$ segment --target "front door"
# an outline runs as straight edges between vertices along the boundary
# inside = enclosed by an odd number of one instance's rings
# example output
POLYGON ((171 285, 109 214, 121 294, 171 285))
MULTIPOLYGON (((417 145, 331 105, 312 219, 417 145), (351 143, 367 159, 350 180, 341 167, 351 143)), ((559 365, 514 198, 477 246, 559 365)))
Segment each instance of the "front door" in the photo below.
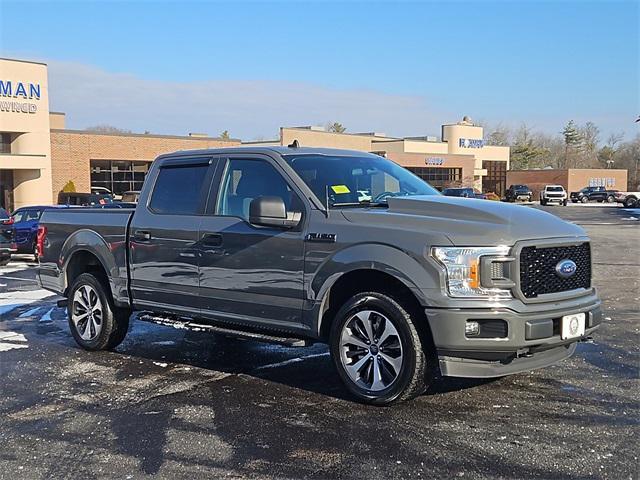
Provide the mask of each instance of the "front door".
POLYGON ((34 209, 26 209, 18 211, 14 217, 14 221, 15 241, 20 252, 34 252, 37 229, 41 211, 34 209))
POLYGON ((205 207, 212 176, 215 166, 210 158, 164 160, 161 166, 149 180, 153 187, 146 205, 139 204, 130 227, 131 288, 135 307, 175 312, 179 314, 197 316, 200 311, 198 295, 198 242, 199 226, 205 207))
POLYGON ((210 200, 211 212, 202 219, 199 235, 200 259, 200 291, 203 315, 211 318, 252 325, 268 325, 278 328, 299 328, 302 322, 304 247, 302 225, 304 218, 299 227, 288 230, 276 228, 254 226, 249 223, 249 206, 252 199, 261 196, 277 196, 283 199, 288 211, 304 212, 305 207, 290 182, 273 159, 257 155, 249 157, 240 155, 221 159, 210 200))

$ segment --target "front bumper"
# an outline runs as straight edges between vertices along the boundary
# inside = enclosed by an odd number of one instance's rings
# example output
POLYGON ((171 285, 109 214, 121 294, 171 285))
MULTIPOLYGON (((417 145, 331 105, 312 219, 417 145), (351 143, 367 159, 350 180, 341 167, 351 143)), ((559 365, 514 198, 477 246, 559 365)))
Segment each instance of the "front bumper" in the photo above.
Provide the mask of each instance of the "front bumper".
POLYGON ((504 308, 484 309, 433 309, 429 308, 425 309, 438 355, 442 375, 481 378, 502 376, 548 366, 570 356, 575 350, 576 342, 587 339, 600 325, 603 317, 600 300, 594 295, 581 302, 573 302, 565 307, 550 309, 543 304, 537 305, 536 310, 523 313, 504 308), (468 320, 480 321, 487 320, 501 320, 506 322, 506 329, 501 336, 494 338, 466 337, 465 327, 468 320), (578 313, 586 313, 585 336, 562 340, 560 333, 560 320, 563 316, 578 313))

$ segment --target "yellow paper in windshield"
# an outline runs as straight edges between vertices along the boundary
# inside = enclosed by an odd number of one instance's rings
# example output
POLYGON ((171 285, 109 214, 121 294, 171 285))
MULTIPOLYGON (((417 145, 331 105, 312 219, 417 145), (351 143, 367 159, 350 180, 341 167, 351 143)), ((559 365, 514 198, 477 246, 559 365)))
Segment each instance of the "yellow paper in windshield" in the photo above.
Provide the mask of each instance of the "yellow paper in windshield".
POLYGON ((332 189, 334 193, 339 194, 345 194, 350 193, 350 192, 349 188, 345 185, 334 185, 330 187, 332 189))

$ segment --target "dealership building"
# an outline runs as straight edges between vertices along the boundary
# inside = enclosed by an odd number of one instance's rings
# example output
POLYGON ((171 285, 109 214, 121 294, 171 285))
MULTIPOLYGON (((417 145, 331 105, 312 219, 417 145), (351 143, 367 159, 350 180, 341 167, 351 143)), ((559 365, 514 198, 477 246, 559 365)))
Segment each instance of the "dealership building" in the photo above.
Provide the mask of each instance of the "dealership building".
MULTIPOLYGON (((296 141, 302 146, 340 148, 372 152, 386 157, 405 167, 438 188, 449 186, 472 186, 479 190, 503 195, 508 184, 509 148, 483 144, 483 127, 476 125, 467 117, 456 123, 442 125, 441 138, 428 136, 398 138, 379 133, 332 133, 321 127, 282 127, 278 138, 270 141, 251 142, 209 137, 205 134, 165 135, 102 132, 67 129, 64 113, 49 112, 49 94, 46 64, 10 59, 0 59, 0 205, 10 211, 21 206, 55 203, 59 192, 72 182, 76 192, 89 192, 92 187, 104 187, 117 194, 130 190, 139 190, 151 163, 158 155, 172 151, 247 145, 288 145, 296 141)), ((595 171, 593 178, 610 178, 595 171)), ((621 185, 622 179, 615 178, 614 185, 621 185)))
POLYGON ((41 63, 0 58, 0 205, 9 210, 29 205, 56 203, 58 193, 71 181, 78 192, 89 192, 92 187, 104 187, 118 194, 128 190, 139 190, 151 162, 160 154, 173 151, 231 146, 240 144, 240 140, 227 140, 209 137, 202 134, 191 134, 183 136, 118 133, 107 133, 65 129, 65 114, 49 111, 49 95, 46 65, 41 63))
POLYGON ((433 136, 396 138, 375 132, 365 133, 340 133, 328 132, 322 127, 309 126, 301 127, 284 127, 280 129, 280 138, 274 140, 244 143, 255 145, 288 145, 296 141, 302 146, 352 149, 375 153, 386 157, 405 167, 437 188, 448 186, 472 186, 478 190, 497 192, 500 196, 504 193, 507 171, 509 167, 509 147, 483 145, 483 127, 474 125, 467 116, 461 122, 442 125, 441 140, 433 136))

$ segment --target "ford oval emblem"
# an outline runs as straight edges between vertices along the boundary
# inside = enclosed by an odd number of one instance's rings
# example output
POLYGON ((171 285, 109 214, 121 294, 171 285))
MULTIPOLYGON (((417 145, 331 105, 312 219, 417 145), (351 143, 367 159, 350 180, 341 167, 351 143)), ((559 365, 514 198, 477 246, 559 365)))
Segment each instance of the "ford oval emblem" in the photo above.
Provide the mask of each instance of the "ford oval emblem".
POLYGON ((569 259, 564 259, 557 264, 555 268, 556 272, 560 277, 565 278, 570 277, 576 273, 577 267, 576 263, 569 259))

